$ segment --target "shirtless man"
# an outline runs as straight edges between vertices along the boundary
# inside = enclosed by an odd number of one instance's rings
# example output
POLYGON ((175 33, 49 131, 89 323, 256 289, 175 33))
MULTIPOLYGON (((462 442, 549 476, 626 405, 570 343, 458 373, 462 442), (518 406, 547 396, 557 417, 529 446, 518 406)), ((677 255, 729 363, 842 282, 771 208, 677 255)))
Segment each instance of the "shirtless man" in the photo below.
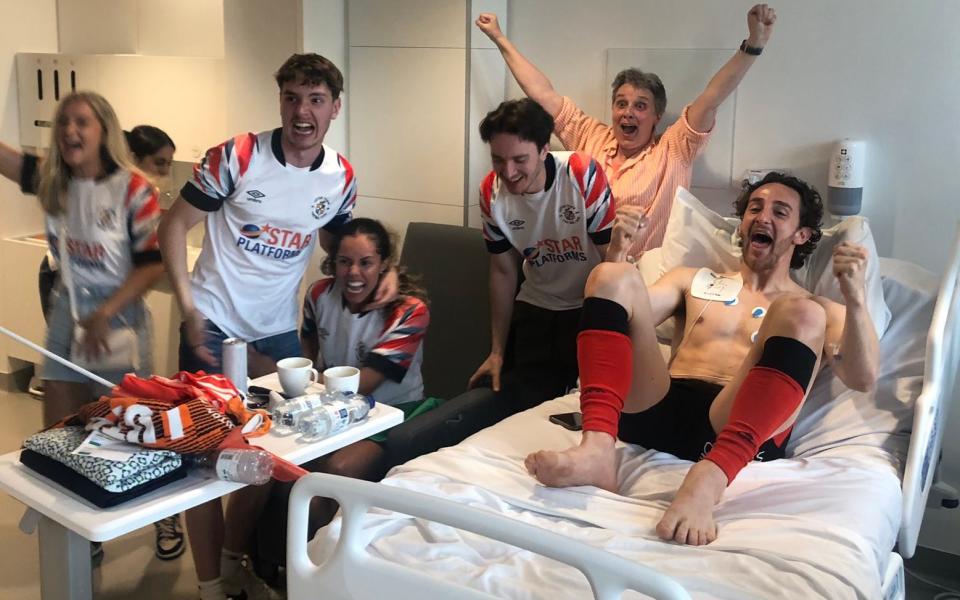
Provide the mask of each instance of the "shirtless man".
POLYGON ((656 529, 661 538, 694 545, 709 543, 718 535, 712 512, 727 485, 749 461, 782 458, 787 439, 816 372, 825 362, 847 387, 865 392, 875 386, 879 362, 879 342, 866 306, 865 271, 867 252, 861 245, 839 243, 833 253, 833 269, 846 305, 812 295, 791 280, 789 270, 801 267, 819 239, 823 207, 818 193, 802 180, 772 172, 757 184, 746 188, 736 202, 743 257, 738 271, 717 275, 705 269, 676 268, 648 287, 634 266, 623 263, 600 263, 588 278, 578 345, 584 435, 579 445, 560 452, 540 451, 527 456, 526 467, 540 482, 552 486, 595 485, 614 492, 618 489, 614 442, 619 439, 695 461, 656 529), (672 316, 678 319, 672 359, 665 363, 658 348, 655 326, 672 316))

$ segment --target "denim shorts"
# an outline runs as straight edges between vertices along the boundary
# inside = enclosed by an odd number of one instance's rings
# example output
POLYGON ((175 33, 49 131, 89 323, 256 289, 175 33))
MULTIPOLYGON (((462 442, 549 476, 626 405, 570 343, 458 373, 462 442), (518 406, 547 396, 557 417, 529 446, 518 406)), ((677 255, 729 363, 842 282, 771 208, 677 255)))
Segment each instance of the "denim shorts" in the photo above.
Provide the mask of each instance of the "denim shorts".
MULTIPOLYGON (((46 349, 61 357, 70 359, 70 355, 74 324, 70 308, 69 297, 63 285, 59 283, 53 290, 47 328, 46 349)), ((142 299, 129 303, 110 323, 112 328, 131 326, 138 336, 139 367, 135 372, 138 376, 147 377, 152 374, 152 328, 150 315, 142 299)), ((110 390, 92 382, 84 376, 55 361, 45 358, 41 376, 45 380, 90 383, 95 387, 95 395, 108 394, 110 390)), ((81 320, 91 313, 116 291, 114 289, 79 287, 75 297, 78 315, 81 320)), ((115 384, 119 384, 123 376, 132 369, 108 371, 98 371, 94 373, 115 384)))
MULTIPOLYGON (((179 369, 190 372, 203 371, 210 373, 221 372, 222 350, 223 341, 231 337, 223 331, 209 319, 204 319, 204 345, 212 354, 217 362, 214 366, 199 358, 188 344, 184 330, 185 324, 181 322, 180 331, 179 354, 179 369)), ((296 329, 286 332, 247 343, 251 347, 258 352, 276 361, 290 357, 302 357, 302 347, 296 329)))

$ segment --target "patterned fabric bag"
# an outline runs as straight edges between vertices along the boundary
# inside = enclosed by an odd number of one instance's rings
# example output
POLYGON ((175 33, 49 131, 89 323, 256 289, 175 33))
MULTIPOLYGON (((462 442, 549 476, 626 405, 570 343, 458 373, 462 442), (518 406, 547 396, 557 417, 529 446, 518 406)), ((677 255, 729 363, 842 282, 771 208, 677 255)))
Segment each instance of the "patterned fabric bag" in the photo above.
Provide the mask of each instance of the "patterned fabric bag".
POLYGON ((80 445, 89 434, 83 427, 72 426, 47 430, 36 434, 25 440, 24 447, 63 464, 109 492, 119 493, 127 491, 176 470, 181 464, 181 458, 179 454, 170 451, 145 449, 132 455, 129 459, 123 462, 118 462, 94 456, 73 454, 72 452, 80 445))

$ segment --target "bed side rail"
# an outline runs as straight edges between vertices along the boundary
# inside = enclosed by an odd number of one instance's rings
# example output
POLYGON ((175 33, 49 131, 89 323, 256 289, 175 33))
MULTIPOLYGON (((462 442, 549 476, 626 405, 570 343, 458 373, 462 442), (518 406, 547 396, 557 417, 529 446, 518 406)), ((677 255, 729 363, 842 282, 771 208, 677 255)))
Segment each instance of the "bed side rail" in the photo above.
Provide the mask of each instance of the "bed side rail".
POLYGON ((953 395, 957 369, 960 364, 960 227, 958 229, 950 259, 942 280, 928 333, 922 390, 916 402, 912 432, 902 487, 903 495, 903 514, 898 540, 898 552, 905 558, 911 558, 915 551, 921 523, 939 458, 947 409, 953 395))
POLYGON ((441 523, 499 540, 574 566, 585 575, 593 590, 595 598, 609 600, 620 597, 628 588, 662 600, 689 600, 690 596, 675 580, 655 570, 550 531, 446 499, 370 482, 317 473, 302 477, 294 487, 290 499, 288 528, 287 585, 288 597, 292 600, 303 600, 316 597, 361 599, 389 597, 418 599, 438 597, 488 599, 494 597, 450 582, 442 581, 408 567, 389 562, 366 552, 365 548, 369 542, 362 528, 362 520, 370 507, 377 507, 441 523), (310 499, 317 495, 336 499, 343 509, 343 524, 340 538, 330 558, 321 565, 313 564, 307 553, 307 522, 310 499))

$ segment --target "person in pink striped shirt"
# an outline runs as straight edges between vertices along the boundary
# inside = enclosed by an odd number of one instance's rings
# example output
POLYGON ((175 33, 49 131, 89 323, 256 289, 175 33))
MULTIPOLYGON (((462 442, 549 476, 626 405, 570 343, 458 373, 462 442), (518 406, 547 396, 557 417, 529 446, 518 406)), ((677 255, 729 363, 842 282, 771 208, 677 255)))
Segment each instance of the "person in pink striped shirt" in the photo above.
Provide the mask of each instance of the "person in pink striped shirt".
POLYGON ((612 83, 612 126, 585 114, 570 98, 560 95, 541 71, 521 54, 500 29, 496 14, 482 13, 475 24, 497 45, 514 77, 526 95, 541 105, 555 120, 555 133, 566 149, 587 152, 602 166, 611 187, 618 212, 641 212, 647 216, 646 226, 637 234, 628 255, 635 260, 644 251, 661 245, 677 185, 690 186, 693 161, 708 142, 718 108, 737 87, 767 43, 776 20, 776 12, 765 4, 756 4, 747 13, 748 35, 735 55, 716 73, 696 100, 684 108, 679 119, 659 136, 655 136, 655 128, 665 112, 666 94, 659 76, 632 68, 621 71, 612 83))

